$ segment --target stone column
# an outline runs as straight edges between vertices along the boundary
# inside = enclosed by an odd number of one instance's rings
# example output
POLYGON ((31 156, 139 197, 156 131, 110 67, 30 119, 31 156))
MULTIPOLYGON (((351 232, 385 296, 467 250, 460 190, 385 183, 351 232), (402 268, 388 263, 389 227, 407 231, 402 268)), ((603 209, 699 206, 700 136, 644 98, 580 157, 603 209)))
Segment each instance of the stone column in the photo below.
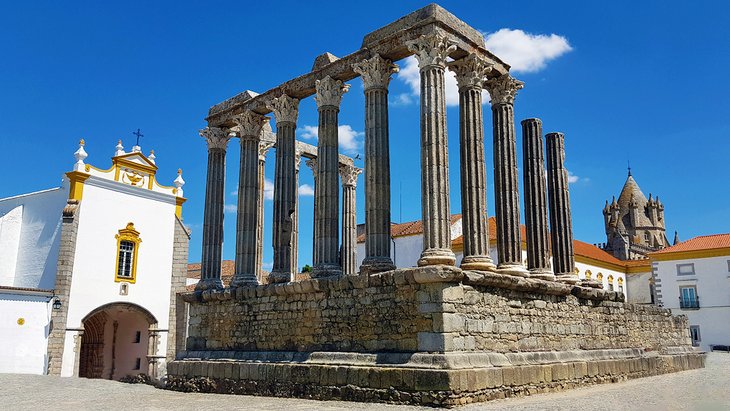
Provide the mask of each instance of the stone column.
POLYGON ((341 165, 339 170, 342 181, 343 201, 342 212, 343 216, 342 229, 342 249, 341 256, 343 275, 357 275, 356 258, 357 234, 356 209, 356 188, 358 175, 364 170, 353 166, 341 165))
POLYGON ((545 170, 542 133, 542 123, 540 119, 533 118, 522 121, 523 151, 523 182, 525 193, 524 199, 528 269, 530 276, 547 280, 554 280, 555 277, 550 268, 549 255, 549 238, 547 214, 545 170))
POLYGON ((565 152, 564 147, 564 135, 560 133, 550 133, 546 135, 547 145, 547 176, 553 261, 554 270, 557 281, 573 284, 578 283, 579 278, 575 272, 572 226, 567 171, 564 167, 565 152))
POLYGON ((299 212, 299 175, 301 160, 301 155, 298 150, 296 150, 295 159, 295 177, 296 197, 297 199, 294 213, 292 217, 292 231, 291 272, 295 279, 296 274, 299 273, 298 262, 298 256, 299 212))
POLYGON ((257 245, 256 252, 256 265, 255 272, 260 283, 265 279, 262 277, 263 265, 264 217, 265 189, 265 165, 267 152, 274 146, 274 142, 259 141, 258 182, 257 214, 257 226, 256 241, 257 245))
POLYGON ((423 251, 418 262, 419 266, 435 265, 440 264, 455 265, 455 257, 451 247, 451 224, 449 190, 448 155, 444 75, 447 56, 457 48, 450 39, 435 32, 406 43, 409 49, 414 52, 419 64, 420 75, 421 113, 421 169, 423 236, 423 251))
POLYGON ((485 158, 484 153, 484 130, 482 104, 482 86, 487 74, 491 69, 490 64, 474 54, 465 58, 449 63, 449 69, 455 73, 459 91, 460 127, 460 156, 461 194, 464 247, 461 268, 471 270, 494 271, 496 267, 489 255, 489 231, 487 219, 486 187, 487 187, 485 158))
POLYGON ((257 248, 259 180, 259 140, 262 127, 267 118, 250 111, 246 111, 233 119, 239 127, 240 149, 240 163, 238 193, 236 241, 235 273, 231 283, 231 287, 257 285, 258 281, 256 269, 257 257, 257 248))
POLYGON ((317 183, 315 187, 314 207, 315 211, 314 230, 314 245, 316 258, 313 262, 312 278, 318 278, 342 275, 342 269, 338 258, 339 244, 339 202, 338 169, 339 164, 338 149, 338 116, 342 95, 349 90, 349 86, 328 76, 323 79, 316 81, 316 91, 315 100, 317 104, 319 113, 319 120, 317 154, 317 183))
POLYGON ((491 98, 493 121, 493 145, 495 185, 495 198, 498 259, 498 272, 505 274, 523 276, 529 275, 522 263, 521 245, 518 176, 514 122, 514 99, 517 92, 525 84, 505 74, 485 82, 485 86, 488 90, 491 98))
POLYGON ((208 159, 203 232, 202 237, 202 251, 201 278, 197 285, 196 290, 218 289, 223 287, 221 280, 221 261, 222 253, 225 188, 225 169, 226 147, 230 138, 229 131, 215 127, 207 127, 200 131, 200 135, 206 139, 208 147, 208 159))
POLYGON ((376 54, 371 58, 353 65, 353 70, 362 76, 365 93, 365 206, 365 257, 359 272, 365 274, 391 270, 395 268, 390 255, 391 240, 390 183, 388 96, 388 86, 392 74, 398 72, 398 66, 376 54))
POLYGON ((295 132, 299 101, 284 94, 268 103, 268 109, 273 110, 276 121, 276 166, 274 186, 273 225, 273 242, 274 254, 272 271, 269 276, 269 283, 275 283, 288 282, 292 280, 292 235, 294 228, 293 218, 296 210, 297 196, 296 173, 295 159, 296 155, 295 140, 295 132))
MULTIPOLYGON (((318 167, 316 158, 311 158, 304 163, 311 169, 313 177, 315 190, 316 192, 317 182, 317 167, 318 167)), ((317 254, 317 249, 315 246, 314 234, 312 240, 312 262, 319 260, 317 254)), ((316 202, 315 204, 313 216, 313 221, 315 221, 317 211, 316 208, 316 202)))

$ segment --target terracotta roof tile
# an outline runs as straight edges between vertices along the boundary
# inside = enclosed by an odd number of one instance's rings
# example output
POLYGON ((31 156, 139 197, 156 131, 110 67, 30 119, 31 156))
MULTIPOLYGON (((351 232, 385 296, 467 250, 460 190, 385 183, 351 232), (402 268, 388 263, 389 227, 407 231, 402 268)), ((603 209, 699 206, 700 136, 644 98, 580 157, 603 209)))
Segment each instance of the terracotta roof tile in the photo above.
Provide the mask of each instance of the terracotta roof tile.
POLYGON ((676 245, 657 251, 651 254, 663 254, 677 252, 695 251, 713 249, 730 248, 730 233, 719 234, 699 236, 680 243, 676 245))
MULTIPOLYGON (((223 260, 221 263, 221 280, 224 286, 228 287, 235 273, 235 260, 223 260)), ((187 278, 192 279, 200 279, 201 273, 201 263, 188 263, 188 269, 187 278)), ((191 284, 186 286, 186 291, 194 291, 196 284, 191 284)), ((267 278, 269 273, 265 271, 261 274, 263 278, 267 278)))
MULTIPOLYGON (((407 236, 416 235, 423 233, 423 226, 422 221, 418 220, 419 221, 414 221, 396 224, 394 223, 391 224, 391 237, 395 238, 407 236)), ((360 232, 357 238, 357 242, 361 243, 365 241, 365 233, 363 228, 361 231, 360 227, 365 225, 358 225, 358 232, 360 232)), ((451 225, 461 219, 461 214, 451 214, 451 225)))

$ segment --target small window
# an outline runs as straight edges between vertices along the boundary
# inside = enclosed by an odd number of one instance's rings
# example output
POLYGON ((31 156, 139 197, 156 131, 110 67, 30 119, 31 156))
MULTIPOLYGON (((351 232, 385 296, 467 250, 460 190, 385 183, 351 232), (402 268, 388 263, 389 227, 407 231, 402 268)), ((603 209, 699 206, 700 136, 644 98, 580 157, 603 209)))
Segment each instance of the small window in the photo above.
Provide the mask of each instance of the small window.
POLYGON ((136 358, 134 370, 140 370, 141 364, 141 358, 136 358))
POLYGON ((728 267, 728 272, 730 272, 730 260, 727 261, 728 267))
POLYGON ((650 239, 650 235, 648 231, 644 233, 644 239, 648 242, 650 239))
POLYGON ((692 346, 697 347, 699 346, 701 341, 700 330, 700 326, 698 325, 691 325, 690 328, 690 332, 692 344, 692 346))
POLYGON ((693 263, 689 263, 687 264, 677 264, 676 267, 677 271, 677 275, 694 275, 695 273, 694 265, 693 263))
POLYGON ((700 308, 699 303, 699 299, 697 294, 697 290, 695 286, 683 286, 679 288, 679 292, 680 308, 687 309, 696 309, 700 308))
POLYGON ((135 335, 134 343, 140 343, 141 341, 141 331, 137 331, 135 335))
POLYGON ((623 285, 619 284, 618 287, 618 291, 622 293, 623 293, 624 289, 623 291, 623 285))
POLYGON ((134 224, 130 222, 124 229, 121 229, 115 237, 117 240, 117 259, 115 281, 120 282, 136 283, 136 271, 139 247, 141 242, 138 231, 135 230, 134 224))

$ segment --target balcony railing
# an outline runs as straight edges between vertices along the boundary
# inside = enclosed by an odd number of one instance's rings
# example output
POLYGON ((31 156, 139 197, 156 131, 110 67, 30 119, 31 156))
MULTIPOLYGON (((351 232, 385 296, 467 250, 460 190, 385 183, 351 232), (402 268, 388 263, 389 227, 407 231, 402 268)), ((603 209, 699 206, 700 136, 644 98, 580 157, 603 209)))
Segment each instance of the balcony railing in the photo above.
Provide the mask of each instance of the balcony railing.
POLYGON ((680 302, 680 308, 685 309, 699 309, 700 307, 699 300, 698 296, 693 299, 686 299, 681 297, 679 298, 680 302))

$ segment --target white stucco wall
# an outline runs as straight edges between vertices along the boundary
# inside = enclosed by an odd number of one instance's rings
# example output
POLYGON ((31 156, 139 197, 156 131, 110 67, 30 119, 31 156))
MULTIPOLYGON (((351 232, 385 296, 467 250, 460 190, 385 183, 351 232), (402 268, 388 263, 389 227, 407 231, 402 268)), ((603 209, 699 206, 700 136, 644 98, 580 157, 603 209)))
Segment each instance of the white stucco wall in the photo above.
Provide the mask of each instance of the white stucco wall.
MULTIPOLYGON (((91 312, 101 306, 116 302, 131 303, 144 308, 156 318, 158 329, 167 330, 169 320, 169 299, 171 283, 175 213, 175 197, 156 194, 145 189, 91 178, 85 183, 82 202, 79 212, 79 225, 67 323, 67 328, 81 328, 83 319, 91 312), (120 295, 121 283, 115 282, 117 250, 117 241, 115 237, 120 229, 124 229, 129 222, 133 223, 142 241, 139 246, 136 276, 136 283, 128 285, 128 295, 120 295)), ((73 355, 69 354, 67 338, 62 369, 62 376, 73 375, 73 355)), ((157 355, 166 355, 166 332, 161 332, 157 355)), ((146 372, 146 362, 142 369, 146 372)))
POLYGON ((0 340, 4 346, 0 353, 0 373, 45 374, 47 365, 47 342, 49 327, 51 307, 47 296, 36 296, 20 295, 9 292, 0 292, 0 340), (18 324, 19 318, 24 320, 22 325, 18 324))
MULTIPOLYGON (((58 188, 12 197, 0 200, 0 217, 22 207, 22 223, 17 243, 14 273, 10 274, 7 267, 11 264, 7 261, 12 260, 13 249, 0 248, 0 253, 9 253, 0 255, 0 260, 9 259, 4 263, 0 263, 0 285, 31 288, 52 289, 55 283, 56 264, 59 246, 61 213, 68 197, 68 183, 64 180, 62 186, 58 188)), ((6 237, 4 223, 0 227, 0 241, 6 237)), ((16 224, 9 224, 7 229, 15 231, 16 224)))
POLYGON ((699 258, 665 261, 656 261, 655 264, 662 305, 666 308, 670 308, 675 315, 679 314, 687 315, 690 325, 698 325, 700 329, 700 348, 708 351, 710 345, 715 344, 730 345, 730 272, 728 268, 729 255, 719 257, 699 258), (700 309, 680 309, 680 290, 682 286, 696 286, 700 309), (694 275, 677 275, 677 264, 694 264, 694 275))

